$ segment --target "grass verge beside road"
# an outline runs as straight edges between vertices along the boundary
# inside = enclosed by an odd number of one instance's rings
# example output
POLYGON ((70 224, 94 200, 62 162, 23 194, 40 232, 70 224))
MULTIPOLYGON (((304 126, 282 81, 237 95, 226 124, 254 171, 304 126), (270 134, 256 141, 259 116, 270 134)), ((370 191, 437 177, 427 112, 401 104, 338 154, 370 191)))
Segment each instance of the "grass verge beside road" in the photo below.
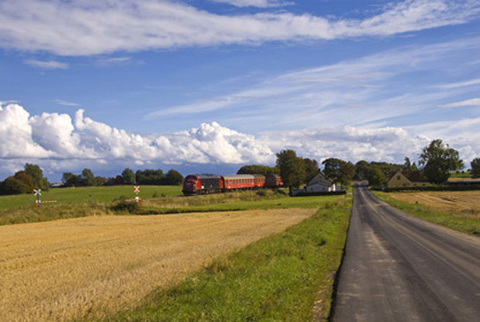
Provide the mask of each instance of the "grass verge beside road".
POLYGON ((305 321, 312 320, 313 316, 325 320, 329 317, 334 275, 340 264, 346 237, 351 210, 351 197, 337 197, 336 201, 326 201, 315 215, 299 224, 288 228, 285 232, 265 238, 230 255, 219 258, 199 272, 191 276, 184 282, 168 290, 160 290, 148 297, 145 304, 107 320, 133 321, 251 321, 264 320, 305 321))
POLYGON ((471 214, 460 211, 435 210, 419 203, 415 203, 415 193, 412 193, 411 202, 402 201, 395 199, 388 193, 376 191, 372 192, 381 200, 411 215, 430 222, 449 228, 476 236, 480 236, 480 221, 476 218, 472 218, 471 214))

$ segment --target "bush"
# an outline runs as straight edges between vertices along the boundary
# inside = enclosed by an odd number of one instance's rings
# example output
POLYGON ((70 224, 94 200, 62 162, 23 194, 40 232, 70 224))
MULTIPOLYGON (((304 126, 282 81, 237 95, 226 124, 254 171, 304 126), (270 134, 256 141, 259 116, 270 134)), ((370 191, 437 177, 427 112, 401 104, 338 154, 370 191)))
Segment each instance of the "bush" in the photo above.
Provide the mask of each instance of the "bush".
POLYGON ((139 210, 139 204, 136 202, 132 201, 128 201, 124 199, 122 200, 121 200, 111 207, 111 210, 117 212, 123 212, 134 213, 139 210))

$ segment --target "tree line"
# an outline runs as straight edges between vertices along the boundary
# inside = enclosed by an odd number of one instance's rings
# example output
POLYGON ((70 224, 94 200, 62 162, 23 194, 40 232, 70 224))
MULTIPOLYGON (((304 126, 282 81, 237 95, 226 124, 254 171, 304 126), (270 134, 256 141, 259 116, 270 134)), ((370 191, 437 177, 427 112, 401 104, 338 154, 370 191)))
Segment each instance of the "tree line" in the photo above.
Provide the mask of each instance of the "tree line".
POLYGON ((62 178, 63 186, 68 187, 91 186, 131 185, 135 184, 142 185, 178 185, 182 184, 184 178, 179 172, 173 169, 169 170, 166 174, 160 169, 153 170, 155 169, 138 170, 135 172, 127 167, 121 174, 114 177, 107 178, 98 176, 94 176, 93 172, 89 169, 84 169, 78 176, 70 172, 63 173, 62 178))

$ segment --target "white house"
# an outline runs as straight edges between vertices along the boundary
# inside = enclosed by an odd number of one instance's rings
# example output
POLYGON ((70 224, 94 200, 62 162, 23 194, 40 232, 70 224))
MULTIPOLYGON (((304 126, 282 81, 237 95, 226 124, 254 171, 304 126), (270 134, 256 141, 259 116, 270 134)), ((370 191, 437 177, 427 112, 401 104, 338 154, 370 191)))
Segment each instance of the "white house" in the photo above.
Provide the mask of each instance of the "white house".
POLYGON ((319 171, 319 173, 312 179, 307 184, 304 189, 294 190, 293 193, 294 196, 300 194, 313 194, 318 193, 329 192, 340 191, 341 187, 336 186, 333 182, 326 178, 323 172, 319 171))
POLYGON ((313 179, 311 179, 305 188, 305 192, 328 192, 335 191, 336 187, 334 183, 325 177, 324 173, 320 171, 319 172, 313 179))

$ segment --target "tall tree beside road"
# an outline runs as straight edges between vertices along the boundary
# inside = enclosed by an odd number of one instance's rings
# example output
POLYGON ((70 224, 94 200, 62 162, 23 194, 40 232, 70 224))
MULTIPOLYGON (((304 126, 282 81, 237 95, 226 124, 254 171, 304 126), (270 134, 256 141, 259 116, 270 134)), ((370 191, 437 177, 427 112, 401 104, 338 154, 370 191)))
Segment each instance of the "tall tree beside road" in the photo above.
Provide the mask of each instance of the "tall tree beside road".
POLYGON ((425 175, 430 183, 443 183, 447 181, 450 175, 450 171, 454 171, 462 169, 464 166, 462 161, 459 156, 459 152, 452 148, 447 144, 443 144, 442 140, 436 139, 423 149, 421 154, 419 163, 423 168, 425 175))
POLYGON ((285 186, 288 186, 291 194, 293 188, 296 188, 303 184, 305 180, 305 166, 303 159, 297 156, 295 151, 291 150, 282 150, 281 152, 276 154, 277 158, 276 163, 277 166, 280 170, 280 175, 285 186))
POLYGON ((330 158, 323 161, 322 163, 324 166, 324 172, 327 177, 331 180, 335 182, 339 182, 343 185, 346 185, 351 182, 355 174, 356 169, 355 165, 350 162, 334 158, 330 158))

